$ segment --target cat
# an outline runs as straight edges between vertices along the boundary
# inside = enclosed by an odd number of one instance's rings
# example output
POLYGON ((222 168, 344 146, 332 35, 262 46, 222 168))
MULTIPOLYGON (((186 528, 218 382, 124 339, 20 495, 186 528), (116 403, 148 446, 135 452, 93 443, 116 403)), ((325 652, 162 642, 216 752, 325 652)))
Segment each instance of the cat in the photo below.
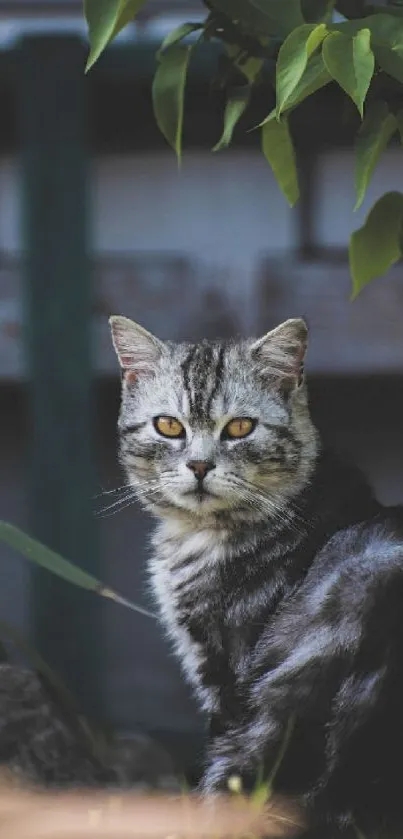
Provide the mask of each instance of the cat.
POLYGON ((113 342, 122 370, 122 395, 119 419, 120 460, 134 494, 157 519, 150 565, 152 586, 163 622, 209 722, 206 768, 200 787, 205 794, 227 789, 233 776, 241 777, 245 790, 252 789, 258 777, 270 778, 288 731, 288 744, 274 780, 276 791, 302 799, 320 836, 359 829, 368 837, 383 829, 382 838, 403 828, 403 800, 399 767, 403 751, 403 514, 398 508, 382 508, 361 473, 326 450, 311 419, 304 370, 308 331, 303 319, 288 320, 258 340, 190 343, 163 342, 125 317, 110 318, 113 342))

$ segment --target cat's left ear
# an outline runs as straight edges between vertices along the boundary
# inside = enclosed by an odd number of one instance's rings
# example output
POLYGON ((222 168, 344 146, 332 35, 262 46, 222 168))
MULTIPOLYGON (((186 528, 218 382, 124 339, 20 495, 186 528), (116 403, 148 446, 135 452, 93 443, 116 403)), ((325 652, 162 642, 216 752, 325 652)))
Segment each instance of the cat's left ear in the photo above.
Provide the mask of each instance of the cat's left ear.
POLYGON ((302 385, 304 377, 304 361, 307 347, 308 335, 308 327, 303 319, 290 319, 281 324, 254 343, 251 348, 252 355, 258 363, 263 377, 287 393, 302 385))
POLYGON ((121 367, 127 381, 134 381, 139 377, 152 374, 156 365, 162 354, 164 349, 162 342, 138 324, 123 316, 112 316, 109 320, 113 343, 121 367))

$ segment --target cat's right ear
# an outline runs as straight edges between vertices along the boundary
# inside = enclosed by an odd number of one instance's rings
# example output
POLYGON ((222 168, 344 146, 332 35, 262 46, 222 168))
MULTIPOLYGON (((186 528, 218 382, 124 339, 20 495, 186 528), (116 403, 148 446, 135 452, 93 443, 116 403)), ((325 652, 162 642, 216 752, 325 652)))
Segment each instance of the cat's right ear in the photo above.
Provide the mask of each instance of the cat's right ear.
POLYGON ((112 316, 109 320, 112 336, 112 340, 123 374, 128 381, 133 381, 144 375, 152 375, 156 365, 163 352, 163 344, 150 333, 138 324, 123 316, 112 316))

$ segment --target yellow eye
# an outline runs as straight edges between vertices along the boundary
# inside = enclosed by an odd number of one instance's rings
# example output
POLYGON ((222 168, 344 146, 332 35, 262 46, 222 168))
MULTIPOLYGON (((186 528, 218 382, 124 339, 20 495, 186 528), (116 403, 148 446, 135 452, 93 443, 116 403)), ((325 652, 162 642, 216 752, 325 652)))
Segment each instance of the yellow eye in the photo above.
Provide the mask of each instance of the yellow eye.
POLYGON ((245 417, 233 418, 226 426, 223 432, 224 437, 234 439, 238 439, 246 437, 253 431, 256 426, 256 420, 245 417))
POLYGON ((158 433, 165 437, 174 438, 181 438, 185 436, 185 430, 182 424, 175 418, 167 416, 159 416, 154 419, 154 426, 158 433))

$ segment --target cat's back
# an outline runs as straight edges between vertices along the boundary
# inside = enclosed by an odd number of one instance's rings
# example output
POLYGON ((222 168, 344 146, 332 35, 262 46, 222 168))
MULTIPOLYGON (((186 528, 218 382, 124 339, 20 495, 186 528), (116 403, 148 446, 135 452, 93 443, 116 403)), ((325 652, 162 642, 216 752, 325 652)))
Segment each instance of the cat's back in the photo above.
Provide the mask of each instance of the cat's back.
POLYGON ((343 592, 345 610, 366 604, 364 596, 380 595, 380 589, 393 582, 397 584, 403 577, 403 507, 380 508, 376 515, 338 531, 329 539, 318 553, 307 576, 307 589, 316 589, 318 598, 328 599, 341 588, 343 592))
POLYGON ((369 643, 379 650, 379 664, 387 657, 400 657, 403 663, 403 508, 384 508, 372 517, 339 530, 330 537, 317 553, 304 579, 291 596, 286 599, 258 644, 255 659, 258 670, 270 660, 288 662, 283 668, 288 675, 302 672, 308 661, 353 657, 369 643))

